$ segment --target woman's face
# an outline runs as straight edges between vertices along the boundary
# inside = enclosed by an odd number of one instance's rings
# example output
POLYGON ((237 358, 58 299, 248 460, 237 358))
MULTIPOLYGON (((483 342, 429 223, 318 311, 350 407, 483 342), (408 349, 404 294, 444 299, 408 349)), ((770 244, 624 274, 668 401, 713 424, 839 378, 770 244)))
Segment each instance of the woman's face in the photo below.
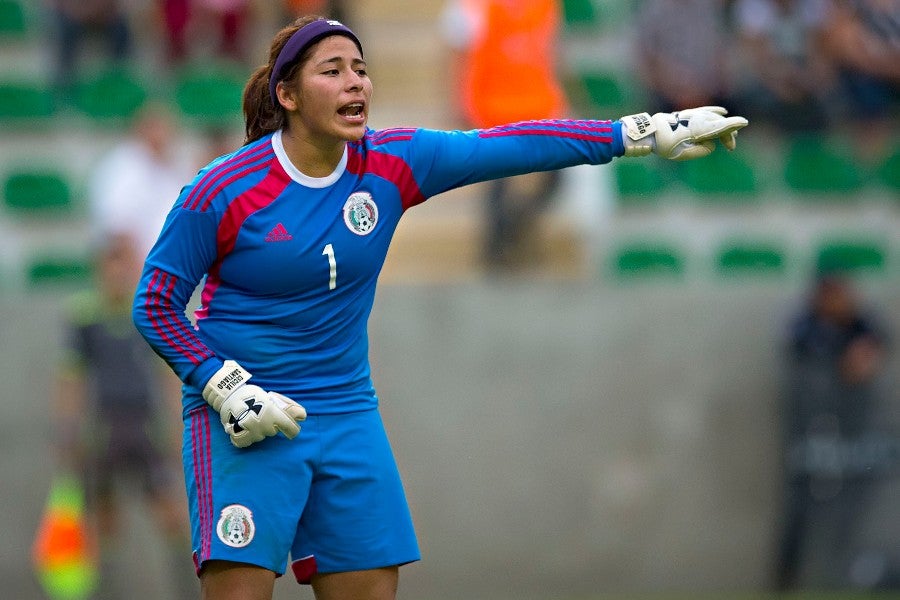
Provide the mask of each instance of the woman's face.
POLYGON ((293 91, 297 110, 289 110, 290 127, 297 129, 296 133, 317 144, 358 140, 365 134, 367 119, 372 92, 372 84, 367 74, 366 64, 354 42, 345 36, 333 35, 317 43, 308 59, 302 66, 293 91))

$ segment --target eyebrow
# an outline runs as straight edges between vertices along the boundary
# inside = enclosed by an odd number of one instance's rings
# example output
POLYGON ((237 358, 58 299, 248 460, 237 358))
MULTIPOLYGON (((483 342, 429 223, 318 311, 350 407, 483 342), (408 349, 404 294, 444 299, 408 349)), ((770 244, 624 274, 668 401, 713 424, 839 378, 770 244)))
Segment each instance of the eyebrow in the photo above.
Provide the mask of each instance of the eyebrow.
MULTIPOLYGON (((336 56, 320 61, 316 66, 322 66, 329 63, 337 63, 344 62, 344 58, 340 56, 336 56)), ((360 64, 365 65, 367 64, 365 60, 358 58, 354 58, 349 61, 352 65, 358 65, 360 64)))

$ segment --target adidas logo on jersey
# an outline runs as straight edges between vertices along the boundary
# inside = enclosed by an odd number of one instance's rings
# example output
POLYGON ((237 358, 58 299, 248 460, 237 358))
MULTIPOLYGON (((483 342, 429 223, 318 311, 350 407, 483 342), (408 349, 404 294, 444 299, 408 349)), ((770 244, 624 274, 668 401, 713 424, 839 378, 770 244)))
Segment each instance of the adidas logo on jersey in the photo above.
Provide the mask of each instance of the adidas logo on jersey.
POLYGON ((288 233, 288 232, 282 223, 278 223, 267 235, 265 239, 266 242, 274 242, 289 241, 293 239, 292 235, 288 233))

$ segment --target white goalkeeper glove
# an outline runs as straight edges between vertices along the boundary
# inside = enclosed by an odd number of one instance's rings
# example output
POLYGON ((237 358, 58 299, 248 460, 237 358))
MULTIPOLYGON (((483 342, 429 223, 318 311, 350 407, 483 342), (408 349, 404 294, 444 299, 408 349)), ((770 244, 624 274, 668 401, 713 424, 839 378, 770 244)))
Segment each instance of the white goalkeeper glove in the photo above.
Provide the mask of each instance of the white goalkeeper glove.
POLYGON ((727 149, 732 150, 736 147, 736 137, 738 130, 748 125, 747 119, 738 116, 726 117, 727 112, 725 108, 714 106, 705 106, 668 113, 642 113, 622 117, 625 149, 625 156, 644 156, 653 152, 664 158, 681 161, 709 155, 715 148, 715 139, 719 139, 727 149))
POLYGON ((226 360, 223 367, 214 374, 204 387, 203 397, 220 415, 220 419, 234 446, 244 448, 269 436, 275 436, 279 431, 291 440, 301 431, 297 422, 306 420, 306 411, 302 406, 289 398, 276 392, 266 391, 258 386, 245 383, 250 379, 251 375, 233 360, 226 360))

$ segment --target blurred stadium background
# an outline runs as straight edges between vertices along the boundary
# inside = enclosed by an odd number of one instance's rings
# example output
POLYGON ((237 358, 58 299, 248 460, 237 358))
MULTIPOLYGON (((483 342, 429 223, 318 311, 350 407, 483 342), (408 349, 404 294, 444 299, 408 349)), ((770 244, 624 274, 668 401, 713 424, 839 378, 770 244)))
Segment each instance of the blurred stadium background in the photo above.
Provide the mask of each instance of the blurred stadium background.
MULTIPOLYGON (((886 154, 876 168, 855 163, 844 140, 828 133, 813 143, 752 126, 741 134, 741 150, 677 168, 654 159, 567 170, 554 210, 540 223, 540 256, 532 268, 501 278, 489 277, 479 264, 480 213, 474 188, 455 191, 411 211, 399 230, 387 264, 370 326, 375 379, 417 523, 425 560, 403 569, 400 598, 467 599, 638 597, 757 597, 768 590, 779 510, 779 411, 782 343, 787 320, 803 299, 816 264, 836 258, 851 269, 865 297, 884 317, 891 332, 900 331, 900 187, 900 162, 886 154)), ((50 90, 49 26, 37 0, 0 0, 0 178, 4 193, 0 216, 0 371, 5 390, 0 428, 0 492, 6 525, 0 552, 0 597, 20 600, 42 598, 30 570, 30 547, 50 481, 48 403, 51 373, 60 349, 60 309, 66 294, 88 283, 89 230, 84 189, 93 164, 125 134, 127 118, 146 97, 164 97, 183 119, 180 144, 187 157, 203 152, 204 134, 224 128, 240 140, 239 92, 250 68, 205 57, 200 68, 167 71, 160 52, 158 19, 150 3, 128 0, 136 36, 136 54, 126 66, 108 70, 88 44, 81 83, 71 101, 59 101, 50 90)), ((361 0, 347 3, 349 20, 364 41, 376 91, 371 126, 448 126, 448 96, 437 24, 440 0, 361 0)), ((567 0, 563 46, 573 108, 580 116, 613 117, 650 108, 630 75, 634 1, 567 0)), ((859 542, 900 565, 900 487, 896 478, 885 478, 860 517, 859 542)), ((137 599, 167 597, 151 530, 138 506, 121 568, 137 599)), ((276 3, 256 0, 252 56, 262 57, 279 18, 276 3)), ((891 353, 881 422, 898 425, 898 353, 891 353)), ((277 584, 276 598, 311 597, 285 576, 277 584)), ((806 567, 813 582, 820 564, 806 567)))

